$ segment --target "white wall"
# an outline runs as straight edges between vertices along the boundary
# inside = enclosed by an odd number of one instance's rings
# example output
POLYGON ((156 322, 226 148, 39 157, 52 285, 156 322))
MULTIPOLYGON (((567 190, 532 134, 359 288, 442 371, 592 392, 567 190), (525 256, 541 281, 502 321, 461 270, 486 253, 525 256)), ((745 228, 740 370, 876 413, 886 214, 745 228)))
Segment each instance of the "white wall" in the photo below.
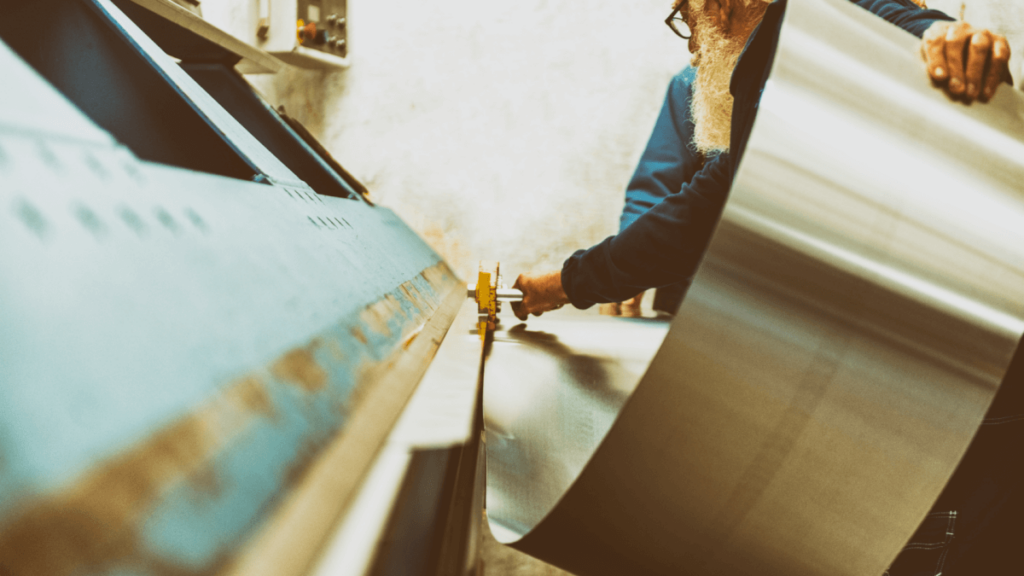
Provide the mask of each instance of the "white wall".
MULTIPOLYGON (((500 259, 509 284, 520 270, 557 267, 574 249, 587 247, 615 231, 625 185, 651 130, 670 77, 689 60, 685 45, 662 23, 670 10, 670 0, 591 0, 587 2, 454 0, 349 0, 353 65, 347 71, 326 73, 290 70, 275 77, 250 77, 267 98, 304 122, 351 172, 367 184, 375 200, 394 209, 426 238, 467 278, 474 277, 478 259, 500 259)), ((204 0, 203 8, 208 14, 216 9, 227 0, 204 0)))
MULTIPOLYGON (((367 185, 376 201, 394 209, 428 240, 467 279, 473 278, 478 259, 500 259, 509 284, 520 270, 557 268, 574 249, 587 247, 615 231, 624 188, 651 129, 670 77, 688 61, 685 45, 662 24, 672 0, 514 0, 349 0, 353 65, 348 71, 313 72, 290 69, 274 77, 249 77, 273 104, 282 104, 313 131, 349 170, 367 185)), ((1020 83, 1024 33, 1024 0, 967 0, 966 20, 1008 35, 1015 53, 1011 69, 1020 83)), ((253 0, 203 0, 203 12, 213 20, 233 19, 251 26, 253 0)), ((930 5, 957 16, 960 0, 931 0, 930 5)))

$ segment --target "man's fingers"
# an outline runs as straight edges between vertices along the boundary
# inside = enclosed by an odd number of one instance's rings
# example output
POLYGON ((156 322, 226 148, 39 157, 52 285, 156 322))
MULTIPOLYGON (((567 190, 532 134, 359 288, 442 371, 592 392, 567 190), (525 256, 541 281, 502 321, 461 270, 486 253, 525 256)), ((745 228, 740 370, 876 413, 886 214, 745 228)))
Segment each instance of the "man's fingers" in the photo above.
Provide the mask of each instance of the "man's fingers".
POLYGON ((1010 55, 1010 48, 1005 37, 993 33, 992 38, 991 62, 989 67, 988 74, 983 82, 984 86, 982 98, 986 101, 992 98, 1008 71, 1008 63, 1010 55))
POLYGON ((929 75, 936 83, 944 83, 948 78, 948 68, 945 55, 945 31, 947 26, 934 26, 925 33, 923 40, 922 47, 929 75))
POLYGON ((614 316, 618 316, 621 314, 621 310, 620 303, 614 302, 612 303, 606 303, 600 304, 599 309, 599 313, 602 315, 614 316))
POLYGON ((930 78, 938 85, 944 85, 948 94, 966 103, 979 99, 987 101, 994 96, 999 84, 1007 79, 1010 48, 1004 37, 986 30, 977 30, 965 22, 949 23, 934 23, 923 35, 921 51, 926 63, 930 78))
MULTIPOLYGON (((523 321, 527 320, 528 312, 525 308, 522 302, 511 302, 511 307, 514 314, 519 320, 523 321)), ((512 286, 513 289, 518 289, 524 293, 524 300, 527 295, 527 291, 524 286, 524 275, 520 274, 512 286)))
POLYGON ((986 30, 981 30, 973 33, 969 42, 968 57, 965 69, 965 95, 968 100, 972 100, 978 97, 981 92, 986 63, 992 46, 992 39, 990 33, 986 30))
POLYGON ((954 95, 962 95, 965 91, 964 64, 963 59, 964 47, 969 35, 970 26, 961 22, 948 27, 945 39, 945 58, 947 63, 949 79, 948 92, 954 95))

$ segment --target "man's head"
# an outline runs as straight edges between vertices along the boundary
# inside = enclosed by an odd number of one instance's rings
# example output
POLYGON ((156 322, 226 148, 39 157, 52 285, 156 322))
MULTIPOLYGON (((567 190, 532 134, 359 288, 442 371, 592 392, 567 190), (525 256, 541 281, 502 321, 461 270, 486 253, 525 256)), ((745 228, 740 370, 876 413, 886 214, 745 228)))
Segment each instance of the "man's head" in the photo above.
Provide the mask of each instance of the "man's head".
POLYGON ((688 47, 692 55, 692 64, 698 67, 691 107, 691 114, 695 124, 694 143, 699 151, 705 154, 728 150, 730 136, 733 99, 729 91, 730 76, 749 36, 763 17, 770 0, 681 0, 675 5, 691 30, 688 47))

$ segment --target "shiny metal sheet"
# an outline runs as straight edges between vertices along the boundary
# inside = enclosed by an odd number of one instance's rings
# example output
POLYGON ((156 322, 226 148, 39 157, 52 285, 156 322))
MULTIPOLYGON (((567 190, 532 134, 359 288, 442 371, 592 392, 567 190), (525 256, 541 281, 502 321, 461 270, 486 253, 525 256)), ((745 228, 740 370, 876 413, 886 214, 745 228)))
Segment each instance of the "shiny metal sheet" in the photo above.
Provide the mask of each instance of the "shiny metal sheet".
POLYGON ((522 325, 509 312, 496 331, 486 363, 484 391, 488 481, 487 507, 492 532, 502 540, 515 539, 542 520, 584 468, 633 391, 668 331, 668 321, 580 315, 546 315, 522 325))
POLYGON ((964 106, 949 101, 928 83, 915 38, 843 0, 790 0, 775 61, 733 190, 704 262, 658 354, 597 451, 564 494, 550 492, 571 480, 529 472, 536 462, 557 461, 565 445, 545 441, 557 424, 538 425, 517 414, 496 417, 518 401, 521 416, 543 409, 553 417, 590 408, 575 398, 556 398, 556 405, 535 406, 530 389, 572 386, 569 374, 528 374, 496 346, 485 372, 487 422, 521 444, 541 447, 517 460, 516 452, 490 442, 488 494, 490 521, 510 530, 497 535, 519 549, 579 574, 880 575, 920 522, 956 466, 989 405, 1024 327, 1024 97, 1004 87, 989 105, 964 106), (523 393, 497 402, 487 389, 496 371, 517 373, 523 393))

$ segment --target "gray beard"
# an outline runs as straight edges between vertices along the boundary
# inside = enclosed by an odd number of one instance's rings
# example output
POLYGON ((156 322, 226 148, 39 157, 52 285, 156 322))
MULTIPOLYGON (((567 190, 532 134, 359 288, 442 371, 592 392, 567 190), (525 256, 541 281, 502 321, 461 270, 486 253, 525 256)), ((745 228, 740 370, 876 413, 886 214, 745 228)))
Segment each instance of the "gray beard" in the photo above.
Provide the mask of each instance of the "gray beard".
POLYGON ((691 104, 691 113, 695 126, 693 142, 698 151, 705 155, 729 150, 730 141, 733 98, 729 90, 731 76, 745 43, 728 37, 710 26, 705 26, 700 39, 701 46, 697 59, 698 66, 691 104))

